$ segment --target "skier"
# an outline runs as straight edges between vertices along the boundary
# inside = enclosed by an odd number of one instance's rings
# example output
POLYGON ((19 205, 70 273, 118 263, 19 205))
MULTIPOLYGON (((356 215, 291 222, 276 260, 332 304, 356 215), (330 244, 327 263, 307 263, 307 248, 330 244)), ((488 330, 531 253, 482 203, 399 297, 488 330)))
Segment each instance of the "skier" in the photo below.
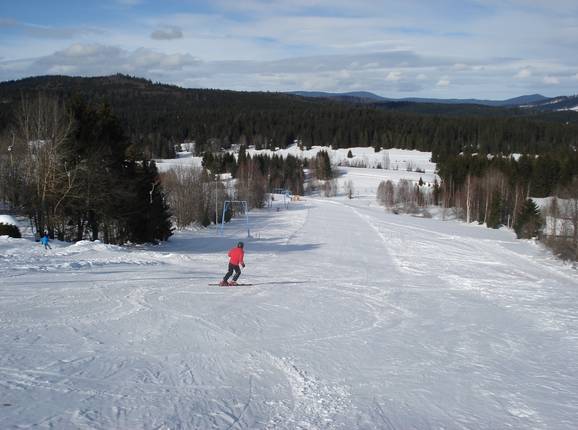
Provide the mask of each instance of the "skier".
POLYGON ((40 241, 43 246, 44 244, 44 248, 45 250, 49 249, 52 249, 49 243, 49 239, 48 234, 46 231, 43 237, 42 237, 40 241))
POLYGON ((240 265, 244 268, 245 267, 244 258, 244 246, 243 242, 238 242, 237 246, 229 250, 228 255, 230 258, 228 267, 228 271, 219 285, 222 286, 233 286, 238 284, 236 282, 241 274, 240 265), (232 282, 228 282, 228 280, 233 273, 235 272, 232 282))

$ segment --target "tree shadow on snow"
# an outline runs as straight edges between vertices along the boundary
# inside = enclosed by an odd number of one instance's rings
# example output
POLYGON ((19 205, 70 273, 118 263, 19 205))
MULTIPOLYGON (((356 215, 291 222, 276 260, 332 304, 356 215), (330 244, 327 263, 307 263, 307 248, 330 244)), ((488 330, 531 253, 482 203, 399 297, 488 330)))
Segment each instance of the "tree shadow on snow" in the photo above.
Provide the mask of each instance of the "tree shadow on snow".
POLYGON ((184 272, 182 276, 162 276, 162 274, 158 276, 147 276, 151 273, 140 270, 129 271, 127 270, 120 270, 118 271, 111 271, 97 272, 99 271, 84 272, 85 276, 81 279, 72 279, 68 280, 64 279, 60 275, 73 274, 78 274, 78 272, 64 272, 60 273, 58 279, 52 281, 45 278, 39 281, 8 281, 9 286, 26 285, 74 284, 112 284, 120 282, 127 285, 133 282, 146 286, 148 281, 187 281, 192 282, 196 280, 213 280, 220 277, 221 273, 201 272, 190 272, 187 276, 184 272), (108 275, 124 275, 121 277, 108 278, 108 275), (129 276, 134 273, 134 277, 129 276))
POLYGON ((167 244, 164 252, 187 254, 222 253, 226 254, 229 249, 236 246, 239 241, 244 242, 246 254, 263 252, 272 253, 304 252, 319 248, 321 244, 312 243, 308 244, 286 244, 287 238, 272 238, 264 239, 240 236, 238 237, 229 237, 214 236, 210 237, 205 237, 177 238, 167 244))

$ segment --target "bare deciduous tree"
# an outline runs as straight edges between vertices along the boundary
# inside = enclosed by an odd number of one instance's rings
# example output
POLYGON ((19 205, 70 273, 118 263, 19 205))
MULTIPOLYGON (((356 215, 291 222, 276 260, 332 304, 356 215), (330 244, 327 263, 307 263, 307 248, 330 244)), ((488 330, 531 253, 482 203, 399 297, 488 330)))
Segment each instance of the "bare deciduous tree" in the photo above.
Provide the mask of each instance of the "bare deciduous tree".
POLYGON ((352 181, 351 180, 347 180, 345 184, 345 192, 348 198, 351 199, 353 198, 354 190, 354 185, 352 181))
POLYGON ((211 178, 203 168, 193 167, 178 167, 161 174, 161 180, 167 195, 167 200, 177 226, 182 229, 193 224, 208 226, 214 217, 215 212, 220 213, 226 196, 225 190, 220 178, 211 178))
POLYGON ((249 208, 260 208, 264 205, 266 193, 266 180, 261 173, 255 161, 253 160, 249 160, 240 164, 237 173, 236 191, 238 200, 247 200, 249 208))
POLYGON ((324 197, 333 197, 337 195, 337 181, 334 179, 331 179, 324 181, 322 188, 323 192, 324 197))
POLYGON ((379 184, 377 194, 377 199, 379 203, 387 208, 393 207, 395 200, 395 189, 393 184, 391 180, 386 180, 388 181, 383 181, 379 184))
POLYGON ((76 178, 76 172, 65 161, 67 157, 67 142, 73 130, 74 120, 71 114, 62 102, 39 95, 35 100, 23 99, 16 114, 16 126, 14 132, 14 152, 21 155, 21 170, 23 174, 23 181, 27 186, 29 206, 37 231, 47 228, 52 230, 61 203, 69 194, 73 190, 76 178))

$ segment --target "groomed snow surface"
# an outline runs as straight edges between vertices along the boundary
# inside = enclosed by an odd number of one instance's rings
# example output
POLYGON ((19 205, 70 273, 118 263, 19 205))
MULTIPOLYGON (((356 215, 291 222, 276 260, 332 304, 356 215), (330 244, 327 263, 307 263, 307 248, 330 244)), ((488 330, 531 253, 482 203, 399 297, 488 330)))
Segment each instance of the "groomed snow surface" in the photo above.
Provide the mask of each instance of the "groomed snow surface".
POLYGON ((180 232, 161 246, 121 247, 88 242, 70 244, 55 242, 51 251, 28 239, 0 238, 0 429, 41 428, 78 429, 577 429, 578 422, 578 278, 574 270, 559 262, 533 242, 515 240, 511 232, 467 225, 462 223, 387 214, 370 199, 307 199, 278 211, 274 208, 251 212, 251 238, 247 238, 243 220, 232 221, 221 238, 213 230, 180 232), (246 268, 241 279, 254 285, 230 288, 207 285, 219 281, 227 267, 226 251, 240 239, 246 241, 246 268))

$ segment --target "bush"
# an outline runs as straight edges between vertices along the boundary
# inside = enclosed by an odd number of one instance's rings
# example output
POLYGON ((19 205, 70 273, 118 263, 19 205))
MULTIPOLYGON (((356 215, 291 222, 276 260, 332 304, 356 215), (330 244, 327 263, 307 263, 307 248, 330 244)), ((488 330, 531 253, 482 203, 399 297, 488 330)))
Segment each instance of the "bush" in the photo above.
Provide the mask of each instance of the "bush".
POLYGON ((572 238, 566 237, 550 237, 546 236, 543 240, 544 244, 549 248, 550 248, 555 255, 562 259, 572 261, 578 261, 578 254, 575 243, 573 242, 572 238))
POLYGON ((7 235, 10 237, 15 238, 20 238, 22 237, 19 229, 16 225, 0 223, 0 236, 7 235))

